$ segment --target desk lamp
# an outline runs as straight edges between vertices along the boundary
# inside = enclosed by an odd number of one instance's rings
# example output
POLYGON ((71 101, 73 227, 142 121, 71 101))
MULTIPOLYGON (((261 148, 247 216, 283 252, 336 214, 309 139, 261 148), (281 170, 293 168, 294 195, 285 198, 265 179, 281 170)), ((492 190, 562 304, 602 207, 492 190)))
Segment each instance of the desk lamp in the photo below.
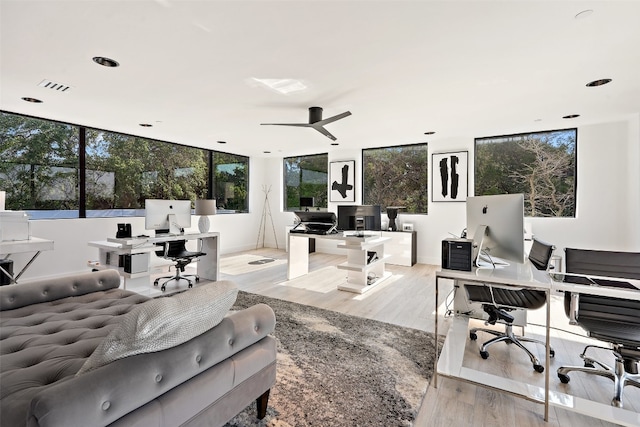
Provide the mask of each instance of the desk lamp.
POLYGON ((195 214, 200 216, 198 224, 199 231, 202 233, 205 233, 209 231, 210 225, 209 215, 215 215, 217 211, 215 199, 200 199, 195 201, 195 214))

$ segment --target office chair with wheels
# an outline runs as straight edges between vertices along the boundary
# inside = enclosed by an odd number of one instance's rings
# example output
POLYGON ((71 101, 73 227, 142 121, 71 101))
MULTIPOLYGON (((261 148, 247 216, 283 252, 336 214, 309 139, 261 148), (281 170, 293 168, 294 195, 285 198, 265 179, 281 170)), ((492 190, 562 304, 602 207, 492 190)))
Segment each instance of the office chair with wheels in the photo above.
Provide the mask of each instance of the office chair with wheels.
POLYGON ((161 291, 165 292, 167 283, 174 280, 178 283, 182 280, 185 280, 188 284, 189 289, 193 287, 193 281, 189 277, 193 277, 196 283, 200 281, 198 275, 183 275, 186 266, 196 258, 206 255, 206 253, 200 252, 191 252, 186 250, 186 240, 179 240, 175 241, 171 241, 161 243, 158 245, 163 247, 162 250, 155 251, 157 256, 176 262, 175 263, 176 275, 160 277, 154 280, 154 286, 158 286, 161 279, 166 279, 161 286, 161 291))
MULTIPOLYGON (((590 337, 610 343, 610 347, 591 345, 586 346, 580 356, 585 366, 562 366, 557 371, 560 381, 565 384, 570 381, 569 372, 576 371, 606 377, 614 381, 614 394, 611 405, 617 407, 623 407, 623 390, 626 385, 640 386, 640 301, 571 292, 565 292, 565 311, 572 324, 581 326, 590 337), (599 348, 612 351, 615 358, 615 364, 613 368, 586 355, 589 348, 599 348)), ((640 279, 640 253, 602 251, 565 248, 566 273, 621 278, 619 281, 605 279, 565 276, 566 282, 600 286, 607 286, 628 288, 633 286, 623 279, 640 279)))
MULTIPOLYGON (((503 321, 506 326, 504 332, 483 328, 471 328, 469 335, 471 340, 477 340, 477 331, 482 331, 496 336, 483 344, 479 353, 484 360, 490 356, 486 348, 498 342, 513 343, 524 351, 529 357, 535 371, 544 372, 544 367, 536 356, 521 343, 524 342, 533 342, 545 345, 542 341, 522 336, 515 335, 513 331, 513 323, 515 319, 509 312, 518 309, 538 309, 546 304, 546 295, 544 291, 512 288, 504 288, 491 286, 466 284, 465 287, 469 301, 482 303, 482 308, 489 317, 486 323, 493 325, 499 320, 503 321)), ((533 243, 529 255, 530 262, 537 270, 548 270, 554 246, 533 238, 533 243)), ((555 353, 551 348, 549 354, 553 357, 555 353)))

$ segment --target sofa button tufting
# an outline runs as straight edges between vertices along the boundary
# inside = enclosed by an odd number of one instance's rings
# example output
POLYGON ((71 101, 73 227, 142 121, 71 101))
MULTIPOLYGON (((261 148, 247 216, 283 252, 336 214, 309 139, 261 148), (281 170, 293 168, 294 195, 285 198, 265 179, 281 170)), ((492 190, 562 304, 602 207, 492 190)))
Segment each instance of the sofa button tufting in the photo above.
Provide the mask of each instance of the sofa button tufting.
POLYGON ((102 406, 102 410, 106 411, 107 410, 110 408, 111 403, 108 401, 104 401, 106 402, 103 402, 102 406))
POLYGON ((197 355, 195 359, 198 364, 201 362, 202 357, 199 355, 197 355))
POLYGON ((159 374, 155 377, 155 381, 158 383, 160 383, 161 382, 163 378, 161 374, 159 374))
POLYGON ((231 347, 232 346, 234 342, 233 339, 229 339, 228 343, 231 347))
POLYGON ((259 331, 259 327, 260 326, 256 325, 254 327, 255 332, 258 332, 259 331))

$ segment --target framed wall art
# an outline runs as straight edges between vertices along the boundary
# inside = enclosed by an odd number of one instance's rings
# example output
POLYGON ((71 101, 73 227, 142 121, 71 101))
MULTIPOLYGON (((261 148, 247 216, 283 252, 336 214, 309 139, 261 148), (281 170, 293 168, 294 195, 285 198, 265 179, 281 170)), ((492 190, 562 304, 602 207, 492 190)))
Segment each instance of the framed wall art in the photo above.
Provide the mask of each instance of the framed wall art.
POLYGON ((433 202, 465 202, 468 194, 468 151, 457 151, 459 152, 436 153, 432 154, 432 186, 431 193, 433 202))
POLYGON ((330 200, 332 202, 355 202, 355 160, 346 161, 330 162, 329 186, 330 200))

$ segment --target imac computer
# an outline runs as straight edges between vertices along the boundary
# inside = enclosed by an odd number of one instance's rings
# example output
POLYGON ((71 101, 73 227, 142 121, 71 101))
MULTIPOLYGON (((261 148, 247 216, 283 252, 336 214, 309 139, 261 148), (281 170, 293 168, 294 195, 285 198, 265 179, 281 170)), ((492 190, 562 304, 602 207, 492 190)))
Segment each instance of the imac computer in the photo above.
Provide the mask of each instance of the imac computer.
POLYGON ((473 250, 472 259, 476 267, 496 267, 508 265, 508 261, 523 263, 525 258, 524 239, 524 194, 506 194, 500 195, 469 197, 466 201, 467 237, 473 240, 473 250))
POLYGON ((181 233, 183 229, 191 226, 191 200, 175 200, 147 199, 145 202, 145 230, 155 230, 158 232, 168 232, 173 234, 177 234, 181 233))
POLYGON ((338 224, 337 229, 341 231, 365 231, 363 230, 377 231, 381 231, 381 209, 380 205, 338 205, 338 224))

